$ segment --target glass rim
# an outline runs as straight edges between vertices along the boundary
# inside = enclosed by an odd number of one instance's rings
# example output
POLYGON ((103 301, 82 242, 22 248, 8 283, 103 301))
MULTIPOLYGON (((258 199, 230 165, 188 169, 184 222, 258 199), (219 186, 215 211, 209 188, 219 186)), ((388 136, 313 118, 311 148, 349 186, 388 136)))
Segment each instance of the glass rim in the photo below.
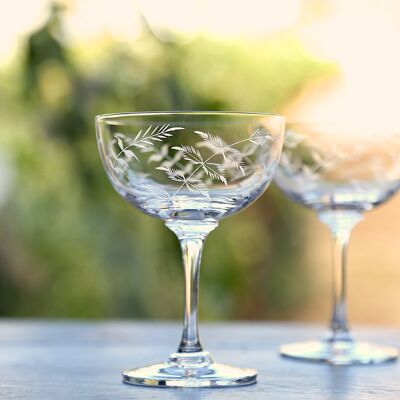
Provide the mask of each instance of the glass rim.
POLYGON ((96 122, 112 120, 116 120, 120 118, 128 117, 143 116, 177 116, 181 115, 183 116, 187 115, 214 116, 220 115, 233 116, 255 116, 274 117, 280 119, 284 122, 285 117, 281 115, 272 113, 254 112, 230 111, 137 111, 133 112, 126 112, 110 113, 100 114, 95 116, 95 120, 96 122))

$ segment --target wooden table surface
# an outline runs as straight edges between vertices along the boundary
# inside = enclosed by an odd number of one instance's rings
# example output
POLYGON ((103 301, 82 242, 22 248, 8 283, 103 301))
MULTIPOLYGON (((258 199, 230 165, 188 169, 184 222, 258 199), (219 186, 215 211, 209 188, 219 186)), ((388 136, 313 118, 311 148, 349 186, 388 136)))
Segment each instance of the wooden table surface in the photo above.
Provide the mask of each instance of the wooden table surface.
MULTIPOLYGON (((236 399, 247 400, 270 399, 277 400, 302 399, 306 400, 321 399, 339 400, 400 399, 400 362, 376 366, 334 367, 281 359, 277 353, 278 344, 304 339, 315 339, 323 332, 321 327, 309 325, 270 323, 233 323, 201 324, 202 345, 220 362, 255 368, 259 371, 258 384, 242 388, 198 389, 145 388, 126 385, 121 382, 120 369, 144 365, 165 360, 168 354, 176 349, 180 335, 180 324, 161 322, 86 322, 19 320, 0 320, 0 399, 46 400, 51 399, 94 399, 103 400, 131 399, 212 400, 236 399)), ((359 328, 357 337, 400 347, 400 330, 359 328)))

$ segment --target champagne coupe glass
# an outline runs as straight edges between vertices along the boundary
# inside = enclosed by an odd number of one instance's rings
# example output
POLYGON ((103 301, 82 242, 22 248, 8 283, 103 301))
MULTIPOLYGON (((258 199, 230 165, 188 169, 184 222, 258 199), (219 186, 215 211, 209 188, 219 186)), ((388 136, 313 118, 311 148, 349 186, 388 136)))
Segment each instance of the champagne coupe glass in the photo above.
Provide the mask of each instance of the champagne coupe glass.
POLYGON ((198 334, 198 289, 200 261, 204 242, 208 234, 217 227, 219 220, 241 210, 256 200, 265 190, 271 181, 278 163, 283 143, 284 119, 280 116, 268 114, 227 112, 143 112, 101 115, 96 117, 97 142, 104 167, 113 186, 122 197, 145 214, 162 219, 166 225, 179 239, 183 255, 184 279, 184 320, 182 337, 177 351, 171 354, 166 362, 135 369, 123 370, 123 379, 125 383, 149 386, 188 387, 211 387, 249 385, 256 382, 257 372, 252 369, 237 368, 214 362, 209 353, 203 350, 198 334))
POLYGON ((333 246, 333 310, 330 322, 330 332, 325 340, 282 345, 280 351, 283 356, 299 359, 324 362, 336 365, 379 363, 396 359, 399 352, 393 348, 355 341, 349 329, 346 306, 346 263, 349 238, 352 228, 363 218, 363 214, 391 198, 399 190, 400 176, 400 134, 386 133, 383 129, 368 127, 361 129, 346 129, 340 126, 324 125, 290 124, 287 128, 284 148, 275 179, 277 186, 292 200, 315 211, 318 217, 331 231, 333 246))

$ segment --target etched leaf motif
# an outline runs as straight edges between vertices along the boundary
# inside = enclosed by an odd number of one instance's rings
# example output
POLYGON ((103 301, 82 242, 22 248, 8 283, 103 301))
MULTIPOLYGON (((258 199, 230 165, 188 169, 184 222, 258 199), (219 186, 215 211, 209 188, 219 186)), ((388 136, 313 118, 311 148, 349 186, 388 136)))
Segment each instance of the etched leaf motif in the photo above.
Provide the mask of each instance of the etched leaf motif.
POLYGON ((142 150, 147 150, 153 146, 155 141, 162 141, 162 140, 172 136, 175 131, 183 130, 183 127, 171 127, 170 124, 163 124, 165 125, 153 127, 151 124, 145 131, 141 129, 133 139, 126 139, 124 134, 120 133, 115 134, 115 137, 122 152, 123 152, 129 148, 134 147, 138 148, 142 150), (124 147, 122 138, 126 140, 126 144, 124 147))
MULTIPOLYGON (((128 167, 128 164, 121 166, 118 160, 122 160, 125 158, 128 162, 133 159, 140 162, 139 158, 137 156, 132 150, 132 148, 138 148, 141 152, 152 151, 154 148, 154 142, 160 142, 165 139, 172 136, 174 132, 185 129, 182 127, 173 127, 169 124, 163 124, 165 125, 153 127, 151 124, 144 132, 142 128, 133 139, 127 139, 123 133, 115 133, 114 138, 120 150, 121 151, 117 154, 113 151, 112 147, 115 142, 112 141, 109 148, 111 156, 114 160, 114 163, 110 166, 118 173, 122 173, 126 176, 126 171, 128 167)), ((166 148, 168 153, 168 144, 166 148)))
POLYGON ((214 179, 220 180, 222 182, 227 186, 227 181, 225 177, 224 177, 222 173, 223 171, 219 172, 218 170, 219 164, 213 163, 208 162, 208 160, 204 160, 199 150, 191 146, 179 146, 175 146, 171 148, 183 152, 183 159, 184 159, 195 165, 197 165, 210 177, 214 179))
POLYGON ((121 139, 122 138, 116 137, 118 145, 121 150, 124 148, 123 143, 121 139))
POLYGON ((184 172, 180 170, 164 167, 156 167, 157 170, 165 171, 170 179, 177 182, 186 182, 186 178, 184 172))
POLYGON ((125 156, 126 156, 128 160, 132 158, 135 158, 138 162, 139 160, 135 154, 130 150, 128 149, 123 151, 125 156))
POLYGON ((207 132, 198 131, 194 131, 194 133, 198 134, 204 141, 205 142, 197 144, 198 147, 207 147, 211 150, 215 151, 216 152, 225 152, 225 149, 230 147, 220 138, 220 137, 214 134, 207 132))
POLYGON ((124 159, 120 158, 117 161, 117 165, 125 170, 127 169, 129 165, 128 164, 124 159))
POLYGON ((184 159, 193 163, 194 164, 203 165, 204 161, 202 156, 200 152, 195 148, 191 146, 185 146, 181 145, 183 146, 176 146, 172 147, 172 149, 183 152, 182 153, 184 159))
POLYGON ((293 178, 299 186, 307 187, 310 191, 317 181, 321 179, 321 174, 332 168, 336 163, 338 155, 336 151, 325 154, 319 152, 314 149, 308 138, 296 132, 288 130, 285 139, 285 150, 281 156, 280 165, 286 173, 293 177, 293 178))
POLYGON ((254 168, 254 166, 250 164, 243 166, 243 171, 237 170, 235 172, 230 178, 232 182, 233 182, 242 178, 244 177, 242 176, 247 176, 251 174, 253 172, 254 168))
POLYGON ((155 147, 148 149, 147 148, 145 152, 153 152, 153 154, 148 158, 147 162, 149 163, 156 162, 160 162, 165 159, 171 159, 168 155, 169 151, 169 145, 167 144, 163 144, 159 150, 155 147))
POLYGON ((172 136, 172 132, 173 132, 185 129, 182 127, 171 127, 170 124, 165 124, 161 126, 156 126, 153 128, 152 124, 144 131, 141 129, 132 141, 130 141, 129 146, 133 146, 137 147, 141 149, 148 149, 148 147, 154 145, 153 141, 162 141, 162 140, 172 136))
POLYGON ((225 171, 226 169, 235 168, 239 169, 243 176, 244 172, 243 166, 244 166, 242 153, 238 150, 230 146, 226 143, 218 136, 209 132, 195 131, 204 141, 196 144, 197 147, 205 147, 207 148, 216 154, 220 154, 223 158, 223 165, 218 169, 221 171, 225 171))
MULTIPOLYGON (((184 166, 183 170, 185 174, 190 174, 192 173, 194 169, 194 165, 190 163, 188 163, 184 166)), ((178 153, 176 154, 181 154, 182 156, 182 153, 178 153)), ((200 172, 203 174, 203 171, 200 172)))
POLYGON ((152 154, 148 159, 148 163, 157 162, 161 162, 163 160, 164 156, 160 153, 154 153, 156 154, 152 154))
MULTIPOLYGON (((156 169, 166 172, 168 178, 176 182, 182 183, 182 187, 184 186, 192 193, 208 196, 207 189, 207 185, 199 179, 194 179, 196 178, 190 176, 186 177, 184 172, 180 170, 171 168, 161 167, 157 167, 156 169)), ((179 192, 179 188, 175 194, 175 195, 179 192)))
POLYGON ((249 141, 259 146, 265 144, 269 141, 273 141, 272 137, 264 127, 259 127, 250 137, 249 141))
POLYGON ((161 187, 157 185, 149 184, 144 184, 140 186, 147 191, 147 192, 157 196, 158 198, 171 199, 172 199, 172 197, 168 191, 161 187))
POLYGON ((133 138, 127 138, 121 133, 116 133, 113 140, 110 144, 110 157, 113 161, 112 167, 117 173, 126 175, 130 163, 133 159, 140 162, 136 149, 141 153, 151 153, 147 159, 147 164, 156 163, 155 169, 166 172, 168 179, 181 184, 171 198, 173 198, 184 186, 192 193, 200 194, 209 197, 208 188, 216 180, 228 186, 228 180, 233 181, 252 173, 254 166, 250 156, 255 152, 256 148, 274 140, 267 130, 262 127, 258 128, 247 138, 228 145, 220 136, 209 132, 193 131, 201 140, 192 146, 184 145, 170 147, 170 143, 165 143, 158 146, 157 143, 169 138, 177 131, 183 130, 183 127, 173 127, 169 124, 155 126, 151 125, 144 129, 140 129, 133 138), (120 150, 118 154, 114 153, 115 148, 120 150), (209 150, 206 152, 202 151, 203 148, 209 150), (171 155, 171 149, 176 151, 171 155), (237 148, 240 144, 242 149, 237 148))
POLYGON ((109 146, 109 155, 111 159, 115 161, 117 159, 117 155, 113 149, 112 146, 109 146))

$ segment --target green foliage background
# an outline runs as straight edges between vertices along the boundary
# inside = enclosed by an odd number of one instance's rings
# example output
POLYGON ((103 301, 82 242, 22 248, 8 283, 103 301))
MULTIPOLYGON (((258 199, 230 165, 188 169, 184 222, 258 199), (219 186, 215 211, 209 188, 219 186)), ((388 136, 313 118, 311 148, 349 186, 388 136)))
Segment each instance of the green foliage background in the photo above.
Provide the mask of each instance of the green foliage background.
MULTIPOLYGON (((0 314, 4 316, 180 318, 181 312, 182 274, 179 247, 174 236, 158 221, 135 211, 115 193, 107 180, 99 159, 95 140, 93 117, 99 113, 142 110, 237 110, 282 112, 285 106, 307 83, 331 71, 330 67, 310 57, 289 33, 257 42, 222 41, 203 36, 183 45, 177 40, 161 41, 143 23, 143 34, 133 43, 119 43, 106 38, 91 48, 73 48, 66 46, 61 36, 62 13, 54 6, 47 23, 39 30, 30 34, 13 64, 1 70, 0 90, 1 152, 11 163, 15 171, 13 190, 7 203, 0 208, 0 314)), ((245 211, 222 222, 219 228, 210 235, 204 252, 201 285, 201 315, 210 319, 249 318, 289 318, 307 301, 303 287, 307 282, 302 255, 301 217, 297 208, 271 187, 257 203, 245 211)))

